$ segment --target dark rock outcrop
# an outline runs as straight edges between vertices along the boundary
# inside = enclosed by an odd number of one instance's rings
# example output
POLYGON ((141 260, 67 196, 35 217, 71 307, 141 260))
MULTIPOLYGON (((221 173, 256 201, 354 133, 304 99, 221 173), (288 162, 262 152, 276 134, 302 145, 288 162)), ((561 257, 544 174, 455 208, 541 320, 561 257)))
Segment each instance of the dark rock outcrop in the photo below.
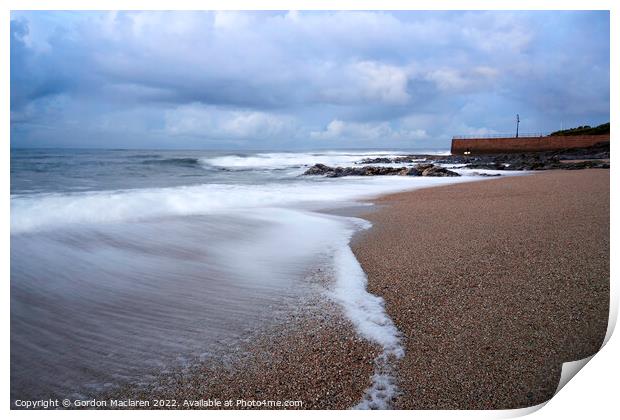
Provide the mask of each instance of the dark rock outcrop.
POLYGON ((367 158, 355 163, 360 164, 386 164, 393 163, 395 159, 387 158, 367 158))
POLYGON ((471 163, 466 165, 465 168, 472 169, 514 170, 525 170, 532 171, 541 170, 562 169, 571 170, 593 168, 609 168, 610 166, 608 162, 597 160, 591 160, 572 162, 563 162, 556 159, 537 160, 535 159, 528 158, 524 159, 517 159, 502 163, 497 162, 489 163, 471 163))
MULTIPOLYGON (((418 163, 414 166, 400 167, 374 166, 369 165, 361 167, 332 167, 319 163, 314 165, 305 171, 304 175, 322 175, 328 177, 393 175, 406 176, 429 176, 433 177, 460 176, 459 174, 436 164, 453 165, 461 165, 467 169, 500 170, 520 171, 525 170, 531 171, 557 169, 573 170, 591 168, 610 168, 609 162, 604 160, 609 158, 609 142, 582 149, 571 149, 547 152, 466 156, 458 155, 407 155, 388 158, 382 157, 364 159, 357 163, 364 164, 409 164, 418 163)), ((479 176, 498 176, 478 173, 479 176)))
POLYGON ((593 167, 602 168, 609 167, 608 162, 595 162, 587 164, 580 162, 560 162, 572 160, 598 160, 610 158, 610 149, 609 142, 603 142, 590 147, 542 152, 506 154, 497 154, 466 156, 460 155, 407 155, 390 158, 384 157, 365 159, 357 163, 366 164, 409 163, 418 163, 422 161, 438 164, 464 164, 467 169, 515 170, 575 169, 580 169, 593 167))
POLYGON ((421 176, 444 177, 448 177, 461 176, 457 173, 442 167, 429 164, 431 165, 417 165, 416 168, 421 166, 425 166, 421 173, 421 176))
POLYGON ((444 168, 430 164, 422 164, 411 167, 391 167, 375 166, 353 167, 330 167, 326 165, 318 163, 306 170, 303 175, 322 175, 328 177, 361 176, 375 176, 388 175, 411 176, 429 176, 433 177, 460 176, 459 174, 444 168))
POLYGON ((429 156, 427 155, 407 155, 403 156, 399 156, 391 158, 383 157, 362 159, 362 160, 355 163, 362 164, 378 164, 401 163, 413 163, 418 162, 422 160, 428 160, 429 156))
POLYGON ((334 170, 334 168, 329 167, 326 165, 319 163, 317 163, 304 172, 304 175, 324 175, 328 173, 329 172, 334 170))

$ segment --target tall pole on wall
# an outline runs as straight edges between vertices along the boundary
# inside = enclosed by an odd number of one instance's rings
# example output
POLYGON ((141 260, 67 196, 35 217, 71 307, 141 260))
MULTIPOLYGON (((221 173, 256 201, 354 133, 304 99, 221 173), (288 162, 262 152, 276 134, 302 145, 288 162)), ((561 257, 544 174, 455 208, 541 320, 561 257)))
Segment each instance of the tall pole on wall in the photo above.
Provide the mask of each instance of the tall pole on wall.
POLYGON ((519 115, 518 113, 516 116, 516 125, 517 123, 516 130, 516 138, 520 137, 519 136, 519 124, 520 120, 519 115))

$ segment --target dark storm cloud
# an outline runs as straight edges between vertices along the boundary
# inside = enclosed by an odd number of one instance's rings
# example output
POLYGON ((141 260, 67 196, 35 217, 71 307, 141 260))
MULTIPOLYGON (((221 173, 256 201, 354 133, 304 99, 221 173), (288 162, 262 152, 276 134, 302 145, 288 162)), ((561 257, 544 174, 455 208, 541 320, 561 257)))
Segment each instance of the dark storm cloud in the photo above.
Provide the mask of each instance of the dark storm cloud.
POLYGON ((514 113, 521 112, 530 131, 547 131, 564 126, 606 122, 609 118, 609 16, 607 12, 258 12, 247 13, 175 12, 13 12, 11 24, 11 122, 13 146, 184 147, 349 147, 444 147, 452 134, 511 130, 514 113))

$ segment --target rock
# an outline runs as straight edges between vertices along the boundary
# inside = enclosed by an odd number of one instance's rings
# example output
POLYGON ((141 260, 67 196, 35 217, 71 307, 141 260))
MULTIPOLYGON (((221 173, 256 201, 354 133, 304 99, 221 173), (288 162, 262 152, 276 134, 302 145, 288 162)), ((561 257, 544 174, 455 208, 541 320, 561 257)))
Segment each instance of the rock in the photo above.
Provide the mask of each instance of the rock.
POLYGON ((433 168, 434 166, 434 164, 430 163, 426 163, 424 164, 419 164, 415 166, 416 169, 421 172, 425 171, 427 169, 433 168))
POLYGON ((362 160, 356 163, 360 164, 377 164, 400 163, 411 163, 422 160, 427 160, 433 157, 429 155, 406 155, 404 156, 399 156, 392 158, 383 157, 371 158, 362 159, 362 160))
POLYGON ((560 163, 561 167, 560 169, 574 170, 579 169, 597 168, 608 169, 610 168, 610 164, 608 162, 598 161, 583 161, 579 162, 560 163))
POLYGON ((304 175, 322 175, 331 170, 333 169, 321 163, 317 163, 304 172, 304 175))
POLYGON ((442 167, 432 165, 422 170, 422 176, 441 177, 450 177, 461 176, 457 173, 442 167))
POLYGON ((388 175, 411 176, 461 176, 458 174, 441 167, 438 167, 432 164, 420 164, 410 168, 406 167, 396 167, 373 166, 355 167, 330 167, 320 163, 314 165, 305 171, 303 175, 323 175, 327 177, 362 176, 383 176, 388 175))
POLYGON ((361 164, 372 164, 389 163, 393 163, 391 158, 366 158, 356 163, 361 164))
POLYGON ((526 170, 530 171, 539 170, 565 169, 570 170, 593 168, 608 168, 610 167, 608 162, 587 160, 588 161, 570 162, 562 162, 554 158, 550 159, 541 159, 539 160, 531 158, 519 158, 503 163, 496 162, 492 163, 477 163, 467 164, 465 167, 469 169, 482 169, 505 170, 526 170))
POLYGON ((375 166, 353 167, 330 167, 323 164, 315 164, 303 173, 306 175, 323 175, 327 177, 359 176, 390 175, 405 175, 409 168, 398 168, 375 166))
POLYGON ((406 169, 405 173, 401 174, 403 175, 412 176, 421 176, 422 174, 420 170, 416 167, 414 167, 406 169))

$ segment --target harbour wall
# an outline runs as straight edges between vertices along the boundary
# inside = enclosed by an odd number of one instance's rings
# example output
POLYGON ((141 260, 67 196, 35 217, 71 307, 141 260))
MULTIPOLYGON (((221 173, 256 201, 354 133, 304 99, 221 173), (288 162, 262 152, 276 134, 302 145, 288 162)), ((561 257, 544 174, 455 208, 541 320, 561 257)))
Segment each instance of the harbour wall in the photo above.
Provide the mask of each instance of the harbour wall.
POLYGON ((610 134, 603 135, 585 135, 561 136, 520 137, 474 138, 452 138, 451 153, 454 155, 467 153, 472 155, 479 154, 512 153, 533 152, 548 151, 565 149, 589 147, 596 144, 610 141, 610 134))

